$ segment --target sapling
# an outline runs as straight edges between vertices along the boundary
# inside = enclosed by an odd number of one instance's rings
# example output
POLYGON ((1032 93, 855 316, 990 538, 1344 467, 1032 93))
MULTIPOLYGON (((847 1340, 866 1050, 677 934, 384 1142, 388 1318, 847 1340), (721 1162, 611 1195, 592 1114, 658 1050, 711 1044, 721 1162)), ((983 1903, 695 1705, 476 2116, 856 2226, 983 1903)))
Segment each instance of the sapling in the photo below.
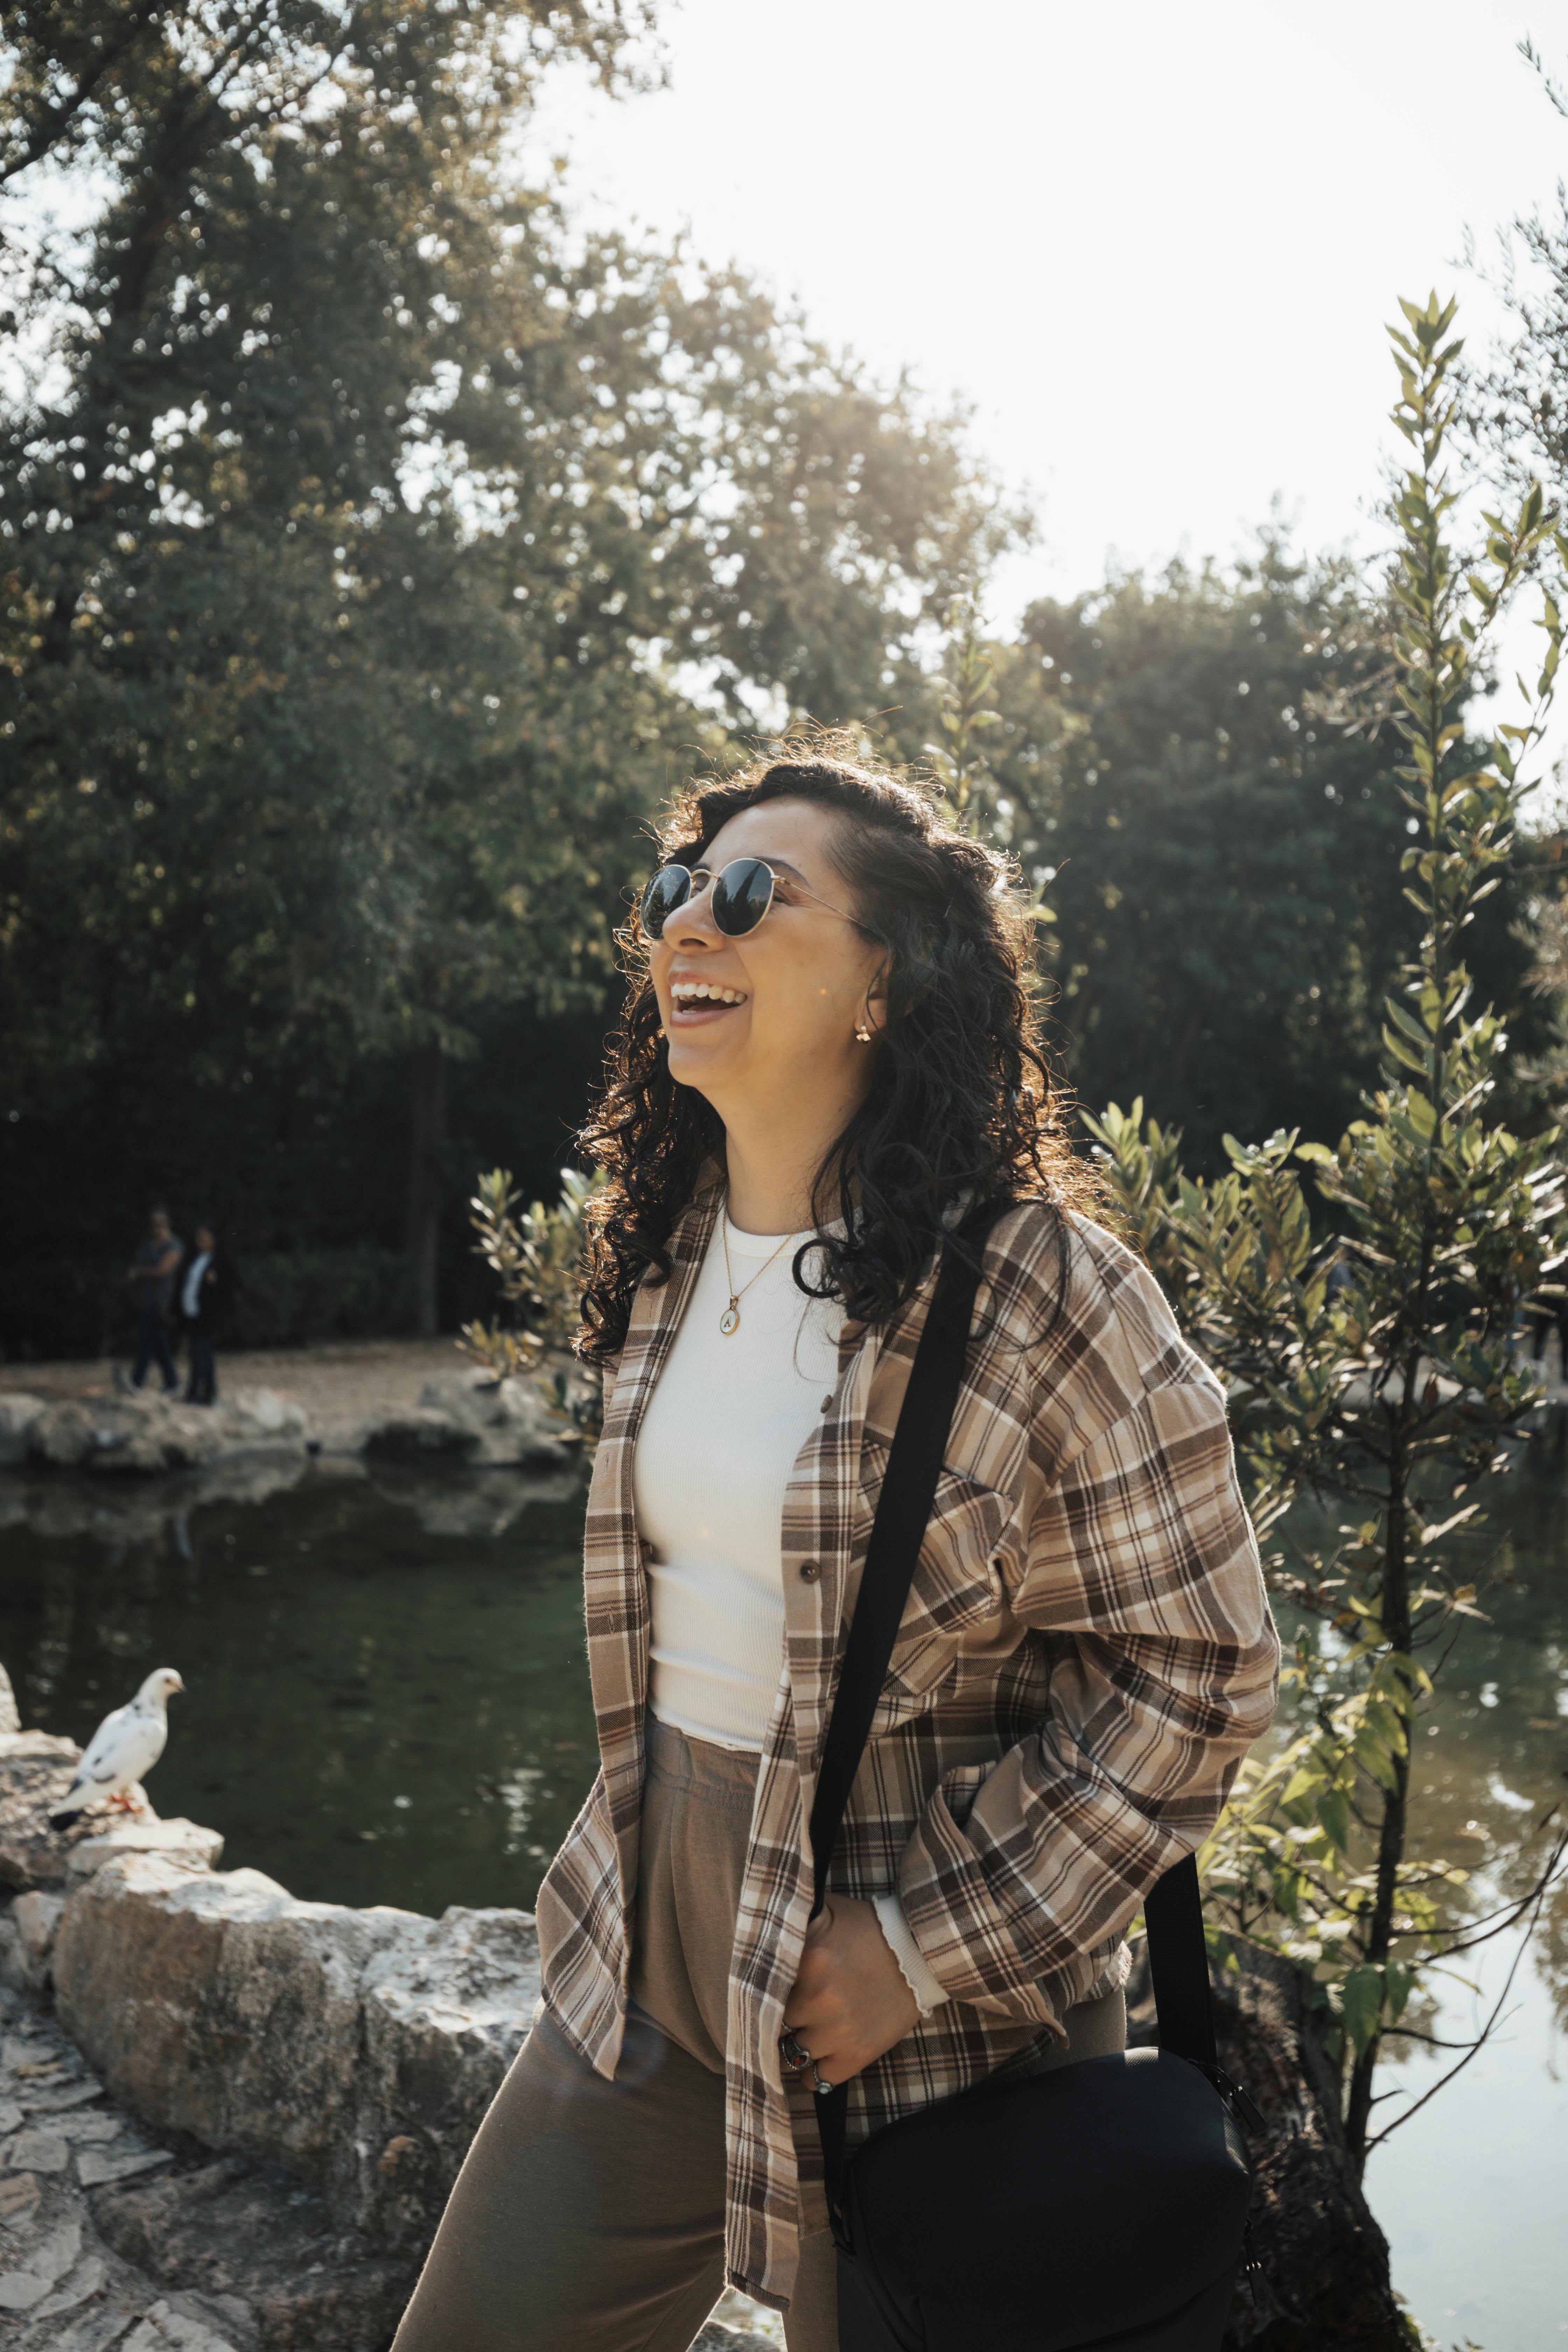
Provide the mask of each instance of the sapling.
POLYGON ((1464 1871, 1408 1853, 1411 1739, 1457 1622, 1480 1606, 1458 1549, 1479 1519, 1476 1482, 1505 1470, 1541 1394, 1513 1336, 1521 1304, 1558 1270, 1564 1224, 1564 1180, 1553 1134, 1521 1136, 1493 1115, 1505 1025, 1475 998, 1462 938, 1510 856, 1519 805, 1552 695, 1563 633, 1556 593, 1542 593, 1543 656, 1520 719, 1500 724, 1479 761, 1462 719, 1487 635, 1524 577, 1568 556, 1534 484, 1512 521, 1487 514, 1484 554, 1462 564, 1446 535, 1457 497, 1445 470, 1454 308, 1431 299, 1392 331, 1401 385, 1394 420, 1411 449, 1393 505, 1397 531, 1384 707, 1340 716, 1394 729, 1405 745, 1396 782, 1410 813, 1405 893, 1422 916, 1422 941, 1386 1005, 1382 1081, 1334 1150, 1283 1131, 1252 1147, 1226 1138, 1227 1173, 1209 1182, 1176 1174, 1179 1140, 1115 1107, 1089 1125, 1111 1181, 1191 1335, 1227 1386, 1239 1462, 1278 1594, 1302 1625, 1287 1674, 1305 1708, 1306 1728, 1243 1769, 1225 1815, 1200 1856, 1216 1946, 1241 1933, 1286 1951, 1318 1978, 1344 2056, 1343 2124, 1357 2166, 1383 2136, 1371 2128, 1379 2050, 1430 1969, 1537 1909, 1563 1852, 1552 1844, 1526 1894, 1489 1921, 1454 1925, 1464 1871), (1304 1496, 1330 1506, 1335 1529, 1325 1543, 1295 1541, 1285 1514, 1304 1496), (1337 1230, 1316 1238, 1306 1181, 1337 1230))

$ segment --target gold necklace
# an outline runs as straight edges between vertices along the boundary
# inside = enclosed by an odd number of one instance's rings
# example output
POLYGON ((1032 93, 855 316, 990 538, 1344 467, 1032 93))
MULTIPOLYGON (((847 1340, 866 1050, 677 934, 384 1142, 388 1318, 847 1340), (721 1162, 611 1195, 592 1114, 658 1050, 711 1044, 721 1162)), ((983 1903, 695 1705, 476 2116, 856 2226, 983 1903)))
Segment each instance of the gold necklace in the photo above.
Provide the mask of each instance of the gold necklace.
POLYGON ((794 1234, 786 1234, 767 1259, 738 1291, 734 1288, 727 1242, 728 1215, 727 1209, 722 1210, 721 1233, 727 1282, 730 1291, 728 1307, 721 1318, 719 1328, 723 1336, 731 1336, 740 1325, 739 1300, 744 1294, 768 1269, 790 1241, 795 1238, 794 1234))

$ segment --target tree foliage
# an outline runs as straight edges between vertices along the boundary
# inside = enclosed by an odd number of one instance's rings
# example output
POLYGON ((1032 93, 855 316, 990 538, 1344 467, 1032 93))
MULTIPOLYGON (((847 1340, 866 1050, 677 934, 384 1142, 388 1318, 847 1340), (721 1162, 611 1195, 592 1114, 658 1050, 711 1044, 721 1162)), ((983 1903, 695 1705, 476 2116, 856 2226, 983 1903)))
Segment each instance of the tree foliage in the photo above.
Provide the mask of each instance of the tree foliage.
MULTIPOLYGON (((1387 667, 1390 621, 1384 598, 1348 561, 1299 561, 1273 531, 1234 572, 1174 563, 1160 577, 1115 576, 1093 593, 1031 607, 1017 643, 998 652, 994 698, 1004 723, 985 739, 993 822, 1042 889, 1049 913, 1058 1034, 1081 1100, 1146 1098, 1161 1123, 1180 1125, 1194 1166, 1223 1167, 1223 1133, 1266 1134, 1283 1123, 1337 1132, 1376 1075, 1381 1003, 1418 933, 1399 883, 1407 814, 1390 788, 1389 741, 1373 729, 1349 732, 1333 715, 1387 667)), ((1521 891, 1512 878, 1477 956, 1491 992, 1511 1004, 1521 996, 1528 953, 1510 933, 1521 891)))
POLYGON ((0 747, 4 751, 0 1034, 20 1117, 47 1118, 85 1072, 126 1060, 213 1103, 269 1068, 401 1054, 412 1078, 411 1225, 427 1259, 431 1206, 450 1185, 440 1140, 441 1060, 471 1053, 484 1007, 522 1002, 548 1013, 600 1002, 625 883, 646 855, 639 830, 671 767, 766 712, 854 713, 921 695, 921 635, 1014 528, 964 449, 961 421, 874 383, 742 277, 617 235, 580 236, 528 147, 532 94, 552 58, 585 58, 613 87, 636 82, 647 13, 605 1, 480 0, 412 11, 389 0, 184 0, 155 8, 100 4, 8 11, 0 41, 0 171, 5 174, 5 325, 15 358, 0 386, 0 747))

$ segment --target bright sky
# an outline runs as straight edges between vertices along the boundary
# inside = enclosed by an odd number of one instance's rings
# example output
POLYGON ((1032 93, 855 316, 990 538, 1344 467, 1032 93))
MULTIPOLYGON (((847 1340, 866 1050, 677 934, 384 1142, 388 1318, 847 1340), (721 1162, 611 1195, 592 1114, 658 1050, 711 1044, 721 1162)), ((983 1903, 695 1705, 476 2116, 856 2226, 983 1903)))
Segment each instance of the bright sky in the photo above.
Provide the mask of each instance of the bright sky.
POLYGON ((1491 296, 1460 266, 1467 227, 1489 264, 1499 226, 1555 197, 1568 132, 1515 47, 1530 32, 1555 73, 1568 79, 1568 16, 1536 0, 1429 0, 1417 13, 1386 0, 1321 0, 1310 11, 1217 0, 1125 0, 1114 8, 1053 0, 994 0, 972 15, 948 0, 682 0, 664 16, 671 89, 626 104, 604 100, 582 79, 558 83, 540 131, 572 157, 571 185, 591 211, 689 234, 703 256, 737 260, 804 304, 816 330, 890 373, 908 364, 929 393, 972 400, 976 440, 1005 478, 1037 493, 1044 539, 997 583, 998 620, 1040 592, 1070 593, 1100 578, 1110 551, 1132 562, 1235 551, 1279 495, 1310 544, 1377 543, 1364 512, 1378 493, 1394 381, 1383 331, 1399 296, 1457 289, 1473 343, 1483 344, 1500 315, 1491 296))

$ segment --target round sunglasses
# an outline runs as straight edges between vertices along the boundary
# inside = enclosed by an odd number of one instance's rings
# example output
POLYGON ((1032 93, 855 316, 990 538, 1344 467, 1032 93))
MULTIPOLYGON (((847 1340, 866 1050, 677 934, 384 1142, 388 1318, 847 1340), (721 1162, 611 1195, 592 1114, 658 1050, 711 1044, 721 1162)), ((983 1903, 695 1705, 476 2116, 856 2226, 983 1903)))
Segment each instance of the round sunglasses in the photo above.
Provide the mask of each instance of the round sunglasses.
MULTIPOLYGON (((711 887, 710 912, 716 929, 728 939, 748 936, 758 928, 773 904, 777 876, 764 859, 745 856, 730 862, 716 875, 704 866, 667 866, 653 876, 643 894, 639 908, 641 926, 649 940, 661 940, 667 920, 704 889, 711 887)), ((789 887, 851 923, 856 919, 791 878, 789 887)))

